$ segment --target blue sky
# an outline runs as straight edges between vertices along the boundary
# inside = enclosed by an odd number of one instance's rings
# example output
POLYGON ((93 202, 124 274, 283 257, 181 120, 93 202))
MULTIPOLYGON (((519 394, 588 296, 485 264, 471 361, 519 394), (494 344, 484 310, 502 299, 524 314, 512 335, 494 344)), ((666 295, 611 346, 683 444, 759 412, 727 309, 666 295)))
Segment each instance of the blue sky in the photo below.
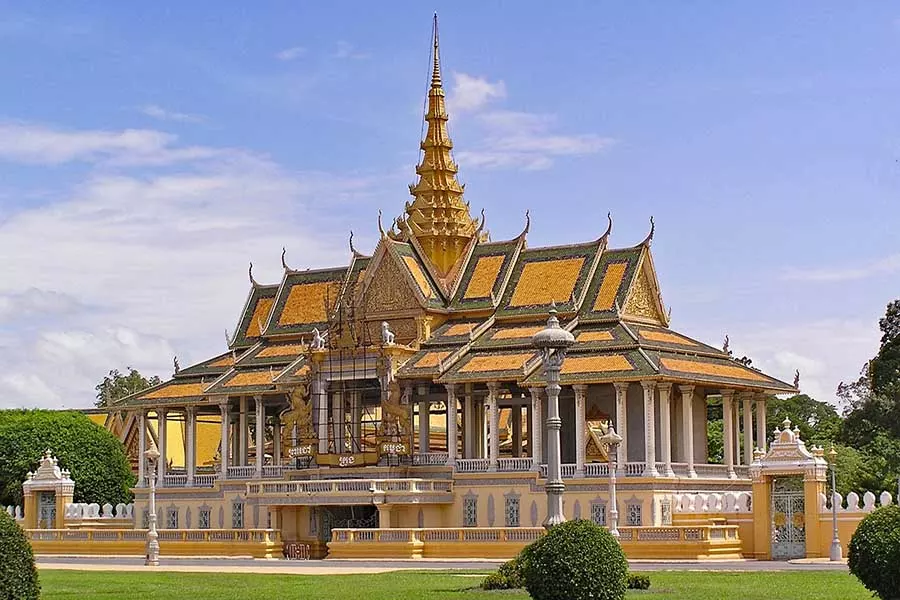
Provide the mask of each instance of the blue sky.
POLYGON ((0 248, 5 274, 0 283, 0 406, 89 406, 96 381, 109 369, 132 365, 147 373, 168 374, 175 353, 183 366, 219 352, 247 293, 246 264, 253 259, 257 280, 278 281, 282 245, 292 267, 345 264, 349 229, 361 250, 375 246, 377 210, 399 215, 413 179, 427 78, 431 12, 439 10, 443 62, 456 154, 472 208, 485 209, 494 240, 517 235, 530 208, 532 247, 594 239, 604 230, 607 210, 615 217, 612 245, 632 245, 645 236, 651 214, 657 223, 654 252, 665 300, 673 309, 673 327, 717 346, 728 332, 733 350, 787 381, 799 368, 803 390, 830 401, 837 382, 853 378, 878 346, 877 318, 900 292, 900 110, 900 9, 895 3, 573 2, 551 12, 539 2, 381 3, 80 3, 76 6, 0 2, 0 248))

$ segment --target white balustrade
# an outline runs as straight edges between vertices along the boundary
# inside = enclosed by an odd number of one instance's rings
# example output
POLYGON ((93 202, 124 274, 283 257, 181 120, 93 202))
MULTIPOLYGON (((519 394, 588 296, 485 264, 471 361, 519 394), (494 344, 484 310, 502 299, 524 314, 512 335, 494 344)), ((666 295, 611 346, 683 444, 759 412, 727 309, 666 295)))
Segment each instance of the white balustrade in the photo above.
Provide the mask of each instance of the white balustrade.
POLYGON ((448 460, 449 454, 445 452, 431 452, 429 453, 420 453, 412 455, 412 464, 415 466, 445 466, 448 460))
POLYGON ((609 463, 586 463, 584 466, 584 471, 585 477, 609 477, 609 463))
POLYGON ((291 495, 311 497, 313 495, 350 495, 385 493, 397 493, 414 494, 418 493, 439 494, 449 494, 452 490, 452 480, 400 479, 337 479, 335 480, 307 480, 251 483, 247 484, 248 494, 265 496, 270 495, 280 496, 291 495))
POLYGON ((515 457, 511 458, 507 457, 502 457, 498 459, 498 470, 504 472, 523 472, 530 471, 533 467, 533 459, 529 457, 515 457))
POLYGON ((227 479, 251 479, 255 477, 255 466, 229 466, 227 470, 227 479))
POLYGON ((458 459, 456 463, 456 468, 458 472, 468 473, 469 472, 488 472, 490 465, 490 459, 458 459))
POLYGON ((628 477, 638 477, 642 476, 646 468, 646 463, 642 462, 629 462, 625 464, 625 475, 628 477))

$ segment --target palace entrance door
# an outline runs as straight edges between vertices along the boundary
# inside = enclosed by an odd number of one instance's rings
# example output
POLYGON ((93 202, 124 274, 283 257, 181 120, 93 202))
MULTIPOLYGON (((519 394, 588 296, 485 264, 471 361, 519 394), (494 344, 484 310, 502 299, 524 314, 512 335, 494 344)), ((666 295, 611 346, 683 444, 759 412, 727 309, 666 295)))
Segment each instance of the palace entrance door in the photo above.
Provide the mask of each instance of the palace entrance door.
POLYGON ((786 476, 772 479, 771 510, 772 519, 771 530, 771 555, 773 560, 787 560, 806 557, 806 545, 804 489, 802 476, 786 476))
POLYGON ((43 529, 54 529, 56 521, 56 500, 55 493, 51 491, 39 491, 38 508, 38 528, 43 529))
POLYGON ((354 528, 359 529, 378 528, 379 518, 377 508, 373 505, 353 505, 349 506, 319 506, 320 517, 319 540, 326 543, 331 541, 332 529, 354 528))

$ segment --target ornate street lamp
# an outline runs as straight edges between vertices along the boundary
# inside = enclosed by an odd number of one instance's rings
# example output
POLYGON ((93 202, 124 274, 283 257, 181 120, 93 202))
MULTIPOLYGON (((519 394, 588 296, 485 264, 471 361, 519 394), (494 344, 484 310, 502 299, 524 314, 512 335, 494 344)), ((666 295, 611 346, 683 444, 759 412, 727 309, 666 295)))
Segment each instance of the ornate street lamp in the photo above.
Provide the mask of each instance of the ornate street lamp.
POLYGON ((838 529, 836 497, 836 463, 837 453, 833 443, 828 453, 828 457, 831 469, 832 507, 832 515, 833 537, 830 549, 830 561, 838 561, 842 560, 842 549, 838 529))
POLYGON ((565 488, 561 476, 560 435, 561 423, 558 401, 560 389, 559 381, 562 364, 565 357, 566 349, 574 343, 574 335, 559 326, 555 302, 551 307, 547 327, 534 335, 531 344, 540 351, 546 383, 548 412, 546 421, 548 433, 547 445, 548 477, 545 488, 547 493, 548 515, 543 527, 549 528, 566 521, 563 514, 562 497, 565 488))
POLYGON ((609 530, 612 536, 617 539, 620 537, 618 529, 618 515, 616 495, 616 467, 615 462, 616 450, 618 446, 624 440, 621 436, 617 434, 611 423, 606 434, 600 437, 600 443, 606 445, 607 449, 609 468, 609 509, 607 513, 609 530))
POLYGON ((149 496, 148 531, 147 538, 145 564, 147 566, 159 566, 159 547, 157 527, 156 504, 156 482, 157 464, 160 454, 153 445, 149 449, 144 452, 144 456, 148 462, 150 489, 149 496))

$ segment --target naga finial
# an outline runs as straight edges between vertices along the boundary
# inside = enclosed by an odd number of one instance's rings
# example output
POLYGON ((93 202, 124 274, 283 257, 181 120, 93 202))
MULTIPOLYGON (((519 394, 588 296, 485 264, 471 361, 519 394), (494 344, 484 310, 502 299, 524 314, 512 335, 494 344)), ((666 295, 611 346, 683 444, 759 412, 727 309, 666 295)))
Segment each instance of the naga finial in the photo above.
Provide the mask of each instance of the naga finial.
POLYGON ((800 378, 800 374, 799 369, 796 369, 794 375, 793 386, 799 390, 800 378))
POLYGON ((173 356, 174 373, 177 374, 180 372, 181 368, 180 369, 179 361, 177 355, 173 356))
POLYGON ((354 256, 358 256, 360 255, 354 246, 353 241, 354 234, 352 230, 350 230, 349 235, 349 247, 352 255, 354 256))
POLYGON ((640 246, 650 246, 652 242, 654 236, 655 230, 655 223, 652 215, 650 218, 650 226, 651 224, 650 230, 646 238, 641 242, 640 246))
POLYGON ((613 221, 611 216, 611 212, 608 212, 607 217, 608 221, 608 225, 606 230, 600 239, 602 240, 607 239, 611 233, 613 225, 613 221))
POLYGON ((286 247, 282 247, 281 259, 281 263, 283 267, 284 270, 291 270, 286 263, 286 247))
POLYGON ((249 264, 248 274, 250 281, 253 286, 259 286, 258 282, 254 279, 252 271, 253 269, 253 264, 251 260, 249 264))
POLYGON ((728 334, 726 334, 724 340, 723 347, 722 349, 723 353, 730 355, 731 354, 730 345, 730 340, 728 334))
POLYGON ((486 219, 485 216, 485 210, 483 207, 481 211, 481 216, 479 225, 475 233, 476 236, 482 232, 483 231, 486 219))
POLYGON ((382 239, 386 237, 386 234, 383 228, 382 221, 382 212, 379 208, 378 215, 378 220, 377 218, 378 228, 379 232, 382 239))

